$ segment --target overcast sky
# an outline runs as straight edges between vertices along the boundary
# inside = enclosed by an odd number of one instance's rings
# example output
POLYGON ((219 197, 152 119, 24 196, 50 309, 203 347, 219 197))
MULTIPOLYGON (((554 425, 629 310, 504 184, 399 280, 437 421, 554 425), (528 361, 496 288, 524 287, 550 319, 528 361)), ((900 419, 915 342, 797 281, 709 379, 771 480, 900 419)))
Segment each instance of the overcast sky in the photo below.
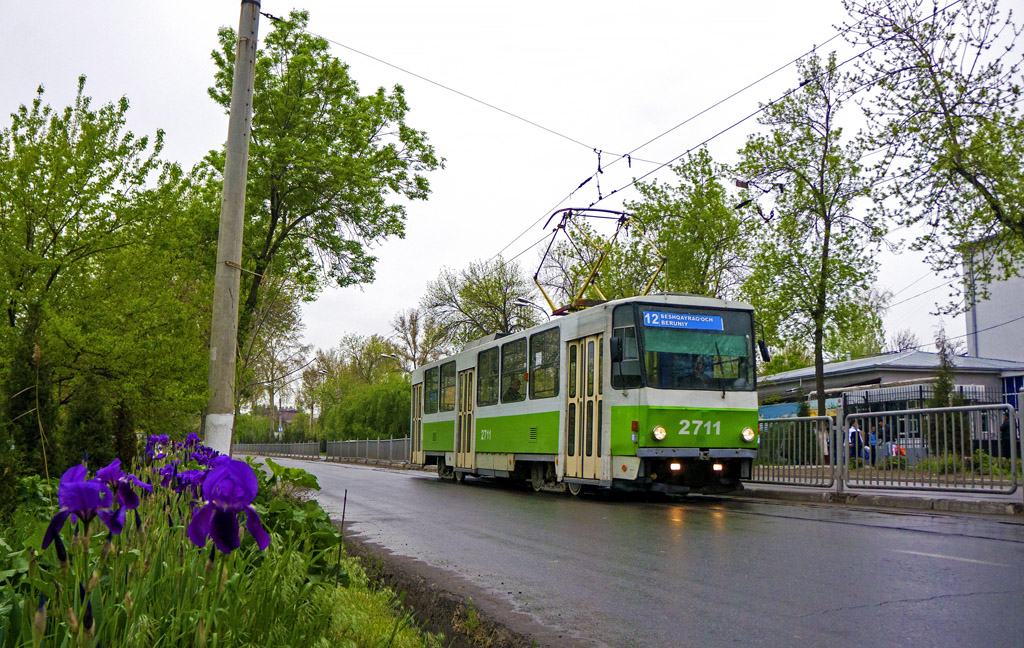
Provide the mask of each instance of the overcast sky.
MULTIPOLYGON (((585 207, 599 197, 596 181, 569 196, 596 168, 601 150, 600 195, 606 195, 727 128, 794 85, 797 73, 792 65, 694 120, 693 116, 819 45, 824 53, 837 48, 841 60, 855 52, 840 39, 827 43, 845 17, 839 0, 695 2, 635 0, 629 3, 600 1, 510 2, 385 0, 350 2, 313 0, 297 5, 275 0, 263 0, 262 11, 282 17, 296 7, 311 11, 309 30, 536 123, 531 125, 337 45, 332 52, 347 63, 364 93, 401 83, 407 92, 409 125, 426 132, 447 166, 431 175, 431 199, 408 204, 407 238, 385 242, 378 250, 377 281, 361 288, 329 289, 304 309, 307 342, 322 348, 333 347, 344 333, 387 333, 394 313, 417 304, 427 285, 445 266, 457 269, 502 252, 533 275, 540 252, 527 249, 546 236, 542 226, 554 207, 585 207), (688 122, 632 154, 632 165, 615 159, 681 123, 688 122)), ((207 95, 215 71, 210 56, 219 26, 238 27, 238 0, 183 0, 174 3, 124 0, 3 2, 0 36, 0 114, 5 128, 18 105, 32 101, 37 85, 46 85, 46 102, 63 107, 73 99, 77 76, 85 73, 94 105, 127 96, 131 103, 129 126, 138 135, 166 130, 165 157, 188 168, 226 139, 227 117, 207 95)), ((909 327, 924 342, 931 342, 941 319, 930 314, 950 291, 916 253, 884 254, 878 285, 896 294, 885 320, 887 334, 909 327)), ((714 139, 708 146, 715 159, 730 163, 757 122, 750 120, 714 139)), ((614 210, 638 194, 626 189, 596 206, 614 210)), ((965 334, 963 317, 942 320, 949 336, 965 334)), ((270 20, 262 19, 260 36, 271 30, 270 20)), ((668 169, 648 179, 669 180, 668 169)))

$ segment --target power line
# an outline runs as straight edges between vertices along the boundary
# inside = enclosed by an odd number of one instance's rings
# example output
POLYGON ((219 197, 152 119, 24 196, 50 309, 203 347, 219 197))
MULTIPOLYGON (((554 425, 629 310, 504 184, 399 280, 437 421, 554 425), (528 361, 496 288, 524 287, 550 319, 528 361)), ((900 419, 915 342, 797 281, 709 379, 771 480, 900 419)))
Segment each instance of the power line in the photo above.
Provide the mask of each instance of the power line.
MULTIPOLYGON (((387 66, 469 100, 535 127, 556 136, 593 151, 598 151, 598 148, 557 131, 497 106, 472 96, 466 93, 399 66, 373 55, 307 29, 301 29, 304 33, 324 40, 335 45, 387 66)), ((262 15, 275 22, 288 22, 284 19, 263 12, 262 15)), ((636 160, 656 164, 657 162, 639 159, 636 160)))
MULTIPOLYGON (((796 87, 790 90, 724 129, 681 153, 671 160, 661 165, 621 187, 604 196, 600 197, 589 205, 591 207, 620 191, 635 185, 642 180, 670 165, 699 147, 703 146, 769 108, 774 105, 784 100, 808 83, 810 79, 802 82, 796 87)), ((835 66, 836 70, 868 53, 901 34, 895 34, 846 59, 835 66)), ((955 0, 942 8, 938 9, 929 16, 921 19, 917 24, 928 20, 962 1, 963 0, 955 0)))
MULTIPOLYGON (((605 199, 635 184, 675 162, 692 151, 710 142, 791 95, 806 83, 788 91, 780 97, 761 107, 757 110, 666 162, 659 165, 650 171, 606 195, 599 194, 598 199, 590 203, 589 207, 593 207, 605 199)), ((619 161, 664 136, 784 69, 785 69, 808 54, 805 53, 741 89, 664 132, 609 163, 603 168, 608 168, 619 161)), ((499 256, 546 217, 545 213, 491 258, 499 256)), ((836 69, 862 56, 895 37, 891 36, 837 65, 836 69)), ((557 203, 556 208, 566 201, 576 191, 603 172, 600 168, 575 188, 568 196, 557 203)), ((822 44, 825 45, 846 33, 867 18, 841 30, 822 44)), ((919 22, 923 22, 963 1, 955 0, 919 22)), ((808 53, 816 52, 818 47, 814 46, 808 53)), ((531 247, 516 255, 517 257, 529 250, 531 247)))
MULTIPOLYGON (((947 337, 946 340, 956 340, 962 338, 966 338, 972 335, 1002 327, 1024 319, 1024 315, 1023 315, 1007 321, 968 333, 956 336, 947 337)), ((906 349, 904 350, 916 350, 935 344, 935 342, 930 342, 906 349)))
MULTIPOLYGON (((944 287, 950 286, 957 279, 952 279, 941 284, 928 289, 888 306, 888 309, 913 300, 919 297, 944 287)), ((929 275, 924 275, 928 277, 931 273, 929 275)))

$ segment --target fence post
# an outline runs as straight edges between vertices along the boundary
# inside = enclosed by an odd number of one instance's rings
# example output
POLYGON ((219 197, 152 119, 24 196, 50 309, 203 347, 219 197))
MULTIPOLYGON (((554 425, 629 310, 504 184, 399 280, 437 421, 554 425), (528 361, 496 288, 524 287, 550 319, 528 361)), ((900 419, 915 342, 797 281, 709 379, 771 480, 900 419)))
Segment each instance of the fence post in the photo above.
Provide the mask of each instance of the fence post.
POLYGON ((844 492, 845 469, 847 465, 845 432, 846 428, 845 395, 837 403, 836 417, 833 426, 833 452, 834 456, 836 492, 838 496, 842 496, 844 492))
MULTIPOLYGON (((1020 436, 1016 440, 1018 444, 1018 452, 1017 457, 1022 463, 1022 467, 1024 467, 1024 433, 1021 433, 1024 426, 1024 385, 1023 383, 1017 395, 1017 401, 1016 424, 1011 431, 1011 445, 1014 440, 1015 436, 1020 433, 1020 436)), ((1015 483, 1017 478, 1017 470, 1015 464, 1010 468, 1014 475, 1015 483)), ((1024 482, 1020 485, 1024 486, 1024 482)), ((1024 488, 1020 489, 1024 492, 1024 488)))

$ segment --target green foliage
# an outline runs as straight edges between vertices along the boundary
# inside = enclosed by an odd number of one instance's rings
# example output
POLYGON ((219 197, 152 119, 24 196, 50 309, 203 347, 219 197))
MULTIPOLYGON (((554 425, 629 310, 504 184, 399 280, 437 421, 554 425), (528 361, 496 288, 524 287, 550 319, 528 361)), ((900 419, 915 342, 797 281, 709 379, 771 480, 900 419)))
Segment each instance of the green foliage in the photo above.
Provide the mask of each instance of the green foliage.
POLYGON ((235 417, 234 439, 238 443, 258 443, 269 442, 273 440, 272 421, 271 417, 248 414, 240 414, 235 417))
POLYGON ((449 341, 449 351, 453 351, 467 342, 492 333, 522 330, 539 323, 537 309, 514 305, 517 299, 533 300, 534 290, 516 262, 507 262, 500 258, 490 261, 472 262, 467 269, 458 272, 447 268, 443 269, 436 280, 428 284, 427 291, 421 302, 421 308, 435 323, 438 335, 449 341))
POLYGON ((824 409, 823 371, 825 334, 846 335, 851 316, 857 309, 845 305, 864 303, 875 268, 872 247, 882 233, 877 223, 851 216, 853 201, 867 192, 867 182, 862 176, 860 147, 856 142, 844 143, 837 116, 850 91, 847 81, 837 69, 834 54, 824 62, 815 55, 798 62, 801 84, 793 93, 767 106, 758 121, 770 131, 750 137, 742 152, 741 171, 751 187, 772 195, 773 206, 769 214, 756 202, 751 202, 752 217, 767 219, 768 225, 759 229, 752 271, 741 289, 741 296, 753 304, 770 343, 782 344, 812 338, 819 409, 824 409))
POLYGON ((658 248, 667 260, 657 284, 661 290, 725 298, 730 296, 745 274, 750 248, 748 237, 750 228, 734 208, 735 204, 720 181, 727 171, 714 161, 703 146, 697 151, 688 155, 671 168, 677 177, 677 185, 650 183, 636 184, 644 200, 627 203, 626 209, 634 214, 634 220, 657 244, 658 248))
POLYGON ((178 168, 158 162, 163 136, 136 138, 127 128, 128 99, 94 108, 84 89, 84 76, 73 104, 60 110, 44 104, 42 87, 30 106, 21 106, 0 136, 0 207, 5 235, 0 238, 0 294, 4 294, 5 326, 0 327, 0 381, 9 421, 17 420, 18 452, 26 455, 20 467, 43 474, 39 439, 71 438, 60 430, 66 413, 57 414, 51 385, 59 379, 62 400, 81 389, 86 376, 97 381, 99 390, 133 416, 121 419, 125 453, 136 425, 150 432, 176 431, 193 424, 205 398, 206 365, 203 314, 211 281, 204 257, 211 249, 210 218, 191 178, 184 178, 178 168))
POLYGON ((269 458, 265 458, 266 464, 271 470, 272 476, 267 482, 269 487, 280 493, 290 494, 296 490, 320 490, 317 478, 307 471, 300 468, 283 466, 269 458))
POLYGON ((888 457, 881 458, 876 465, 876 468, 882 470, 907 470, 908 466, 907 458, 904 456, 886 456, 888 457))
POLYGON ((1020 30, 1011 22, 1011 11, 1001 9, 998 2, 961 2, 942 7, 926 1, 843 0, 852 22, 845 35, 867 54, 858 61, 860 76, 874 91, 863 105, 869 121, 873 148, 883 153, 874 167, 880 181, 875 186, 874 210, 903 224, 924 226, 913 247, 925 250, 934 270, 958 279, 964 263, 973 281, 951 281, 955 291, 944 310, 954 312, 987 296, 986 283, 1020 273, 1024 243, 1024 130, 1020 112, 1021 80, 1020 30), (964 285, 966 301, 955 292, 964 285))
POLYGON ((90 377, 83 382, 71 397, 67 419, 61 437, 62 460, 55 474, 63 473, 66 468, 81 462, 87 457, 88 465, 94 469, 106 466, 115 456, 114 438, 109 398, 100 387, 97 380, 90 377))
POLYGON ((53 367, 49 357, 39 350, 41 310, 37 305, 31 305, 18 334, 9 370, 2 385, 2 393, 7 396, 5 405, 0 411, 0 440, 5 458, 3 466, 12 478, 24 474, 47 474, 48 462, 54 459, 53 439, 57 414, 52 385, 53 367))
MULTIPOLYGON (((552 299, 561 304, 567 304, 581 295, 585 299, 616 299, 641 294, 660 265, 660 260, 648 241, 640 232, 642 227, 617 228, 615 233, 603 236, 580 215, 575 215, 565 224, 566 240, 558 240, 547 255, 539 274, 542 285, 546 286, 552 299), (591 281, 586 291, 580 293, 589 277, 591 281)), ((661 284, 656 280, 654 285, 660 289, 661 284)))
POLYGON ((325 437, 330 440, 391 438, 401 438, 408 434, 410 422, 410 411, 411 387, 404 377, 393 375, 382 382, 372 385, 362 384, 352 386, 341 398, 339 402, 329 407, 322 418, 325 437))
MULTIPOLYGON (((331 54, 329 42, 306 31, 309 13, 294 10, 286 20, 275 21, 257 53, 249 160, 243 262, 251 273, 244 273, 239 331, 240 342, 248 338, 264 275, 288 277, 299 295, 312 298, 324 282, 343 287, 373 280, 375 259, 368 248, 393 236, 403 236, 407 201, 426 199, 430 186, 424 174, 443 165, 424 133, 406 125, 407 103, 401 86, 362 96, 346 65, 331 54)), ((217 69, 210 96, 227 110, 229 106, 237 37, 232 29, 220 30, 220 49, 212 53, 217 69)), ((212 152, 206 162, 216 176, 223 167, 223 153, 212 152)))

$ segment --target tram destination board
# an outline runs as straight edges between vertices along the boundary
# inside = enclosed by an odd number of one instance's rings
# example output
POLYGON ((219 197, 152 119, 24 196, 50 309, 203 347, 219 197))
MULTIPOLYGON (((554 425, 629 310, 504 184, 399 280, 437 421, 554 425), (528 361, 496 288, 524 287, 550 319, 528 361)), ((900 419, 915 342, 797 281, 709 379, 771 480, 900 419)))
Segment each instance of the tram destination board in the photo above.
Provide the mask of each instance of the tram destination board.
POLYGON ((721 316, 651 311, 643 311, 643 324, 648 327, 723 331, 723 325, 721 316))

